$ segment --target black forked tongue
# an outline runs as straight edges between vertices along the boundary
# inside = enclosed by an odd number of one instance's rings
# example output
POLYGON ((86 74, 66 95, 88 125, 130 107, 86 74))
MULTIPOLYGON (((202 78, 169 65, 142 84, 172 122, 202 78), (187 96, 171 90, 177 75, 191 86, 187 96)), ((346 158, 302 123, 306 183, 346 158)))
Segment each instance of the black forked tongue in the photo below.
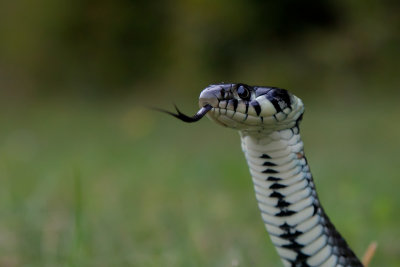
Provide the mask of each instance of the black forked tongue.
POLYGON ((158 110, 165 113, 169 114, 179 119, 184 122, 190 123, 198 121, 210 110, 212 109, 212 106, 208 104, 207 104, 199 110, 196 114, 191 117, 184 114, 175 106, 175 108, 177 112, 177 114, 161 109, 156 109, 158 110))

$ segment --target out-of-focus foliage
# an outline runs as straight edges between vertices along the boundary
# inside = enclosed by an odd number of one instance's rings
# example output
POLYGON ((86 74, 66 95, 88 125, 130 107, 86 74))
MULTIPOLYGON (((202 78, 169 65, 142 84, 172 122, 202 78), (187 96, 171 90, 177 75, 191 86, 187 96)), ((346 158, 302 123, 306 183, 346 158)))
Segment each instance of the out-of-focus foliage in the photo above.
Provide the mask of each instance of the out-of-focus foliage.
POLYGON ((0 2, 0 74, 2 91, 7 94, 32 95, 71 93, 93 96, 125 94, 148 89, 160 91, 171 90, 190 90, 195 93, 209 83, 237 81, 260 84, 273 84, 302 91, 335 90, 360 92, 384 86, 385 91, 395 91, 400 79, 398 73, 400 58, 399 47, 400 3, 389 0, 376 2, 372 1, 266 1, 254 0, 190 1, 169 0, 155 1, 79 1, 19 0, 0 2))
MULTIPOLYGON (((30 107, 29 114, 25 110, 0 107, 0 266, 171 266, 281 266, 280 261, 264 228, 256 202, 252 183, 237 133, 204 120, 189 126, 162 114, 158 115, 130 105, 79 105, 61 101, 42 103, 30 107)), ((361 105, 347 106, 336 100, 332 103, 308 103, 308 111, 302 123, 302 133, 308 158, 322 203, 329 216, 357 254, 361 256, 371 241, 376 240, 379 246, 371 266, 399 266, 400 245, 399 180, 399 160, 398 156, 400 124, 396 123, 400 109, 393 98, 381 105, 367 100, 361 105)))
POLYGON ((190 126, 142 107, 148 105, 165 108, 175 102, 186 111, 195 111, 198 94, 207 84, 221 82, 239 82, 287 88, 303 99, 307 109, 301 129, 305 147, 321 200, 329 216, 360 257, 372 240, 378 241, 378 250, 371 266, 400 266, 400 198, 399 155, 400 141, 399 107, 400 61, 400 2, 392 0, 374 1, 308 1, 216 0, 106 1, 14 0, 0 2, 0 266, 278 266, 280 262, 260 219, 248 170, 241 151, 237 134, 204 119, 190 126))

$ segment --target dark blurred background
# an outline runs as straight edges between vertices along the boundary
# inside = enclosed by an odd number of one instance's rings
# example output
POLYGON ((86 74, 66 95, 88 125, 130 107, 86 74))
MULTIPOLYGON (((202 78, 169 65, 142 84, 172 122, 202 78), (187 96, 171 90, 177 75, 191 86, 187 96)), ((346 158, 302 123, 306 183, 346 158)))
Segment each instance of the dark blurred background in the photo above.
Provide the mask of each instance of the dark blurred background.
POLYGON ((399 104, 400 66, 400 2, 391 0, 379 1, 262 1, 258 0, 184 1, 174 0, 152 1, 89 1, 20 0, 0 1, 0 266, 252 266, 279 265, 279 259, 269 241, 257 209, 251 182, 236 134, 205 120, 189 126, 144 108, 149 105, 169 109, 175 102, 187 113, 196 112, 198 93, 209 84, 221 82, 242 82, 254 85, 271 85, 289 89, 304 100, 307 110, 303 125, 303 134, 306 150, 325 209, 360 257, 371 240, 377 240, 379 247, 371 266, 398 266, 400 262, 400 197, 396 189, 400 186, 398 150, 400 146, 399 104))
POLYGON ((48 96, 73 95, 81 97, 122 97, 150 90, 159 92, 186 91, 197 92, 210 83, 236 81, 261 84, 272 84, 307 92, 321 91, 325 93, 369 93, 379 87, 387 93, 396 93, 399 82, 399 15, 400 4, 396 1, 365 2, 361 1, 309 1, 303 2, 285 1, 156 1, 53 1, 41 0, 35 1, 2 1, 0 21, 0 70, 3 98, 10 96, 25 98, 48 96))

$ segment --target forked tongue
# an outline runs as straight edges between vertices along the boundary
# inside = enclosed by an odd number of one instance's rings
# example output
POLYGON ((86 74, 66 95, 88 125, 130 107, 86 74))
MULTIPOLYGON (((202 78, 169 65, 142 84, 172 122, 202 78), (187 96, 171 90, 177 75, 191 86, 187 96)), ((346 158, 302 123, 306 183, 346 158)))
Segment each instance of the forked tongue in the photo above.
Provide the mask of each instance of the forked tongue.
POLYGON ((156 109, 162 112, 164 112, 173 116, 179 119, 184 122, 190 123, 198 121, 203 117, 207 114, 206 113, 212 109, 212 106, 208 104, 207 104, 199 110, 196 114, 191 117, 184 114, 175 106, 175 108, 177 112, 177 114, 176 114, 172 112, 161 109, 156 109))

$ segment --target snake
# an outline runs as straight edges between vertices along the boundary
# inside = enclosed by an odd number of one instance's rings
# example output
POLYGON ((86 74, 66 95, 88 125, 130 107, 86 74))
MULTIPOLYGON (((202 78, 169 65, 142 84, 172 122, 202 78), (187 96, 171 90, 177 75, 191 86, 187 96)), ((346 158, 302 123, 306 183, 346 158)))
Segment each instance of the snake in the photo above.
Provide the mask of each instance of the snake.
POLYGON ((237 130, 241 139, 241 147, 245 155, 252 179, 256 198, 263 222, 274 246, 284 266, 364 266, 330 220, 321 205, 304 151, 304 147, 300 134, 299 125, 303 118, 304 108, 302 100, 287 90, 275 87, 261 86, 252 86, 241 83, 222 83, 210 85, 200 92, 199 102, 200 110, 193 116, 188 116, 183 113, 175 106, 177 113, 161 110, 185 122, 191 123, 198 121, 205 116, 220 125, 237 130))

